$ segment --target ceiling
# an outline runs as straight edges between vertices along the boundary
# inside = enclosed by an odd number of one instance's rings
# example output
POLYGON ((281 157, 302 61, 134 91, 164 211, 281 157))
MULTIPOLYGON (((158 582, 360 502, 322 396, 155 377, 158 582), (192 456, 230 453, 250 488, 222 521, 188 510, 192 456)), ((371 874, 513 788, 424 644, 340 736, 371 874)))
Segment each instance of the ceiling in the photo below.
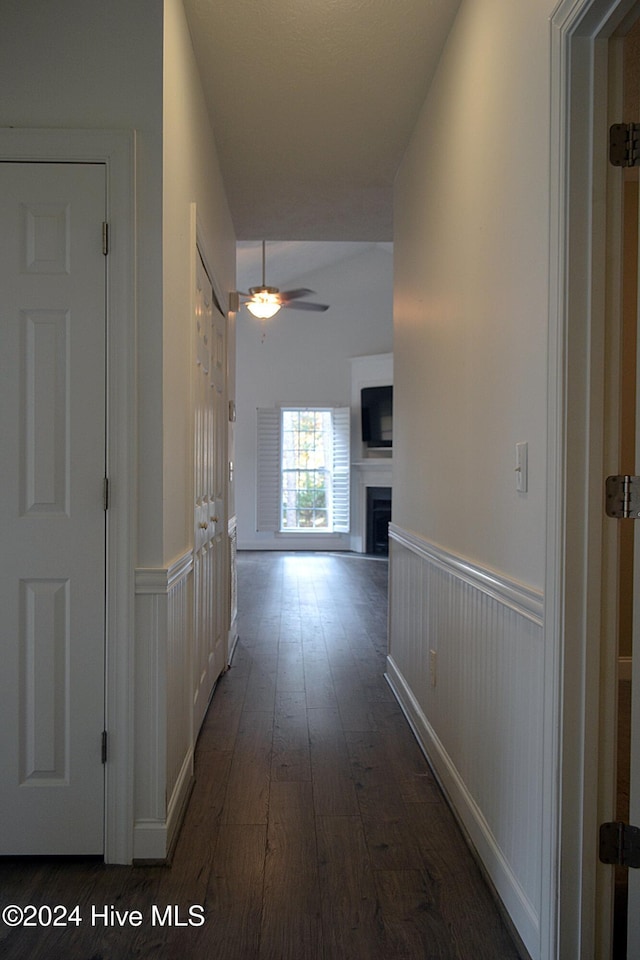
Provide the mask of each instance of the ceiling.
MULTIPOLYGON (((378 247, 391 255, 393 247, 392 243, 307 241, 269 241, 266 245, 265 253, 266 265, 266 282, 283 290, 312 273, 360 254, 369 248, 378 247)), ((237 244, 237 289, 247 292, 249 287, 259 285, 262 281, 262 249, 260 241, 242 241, 237 244)), ((316 300, 323 299, 317 295, 316 300)))
POLYGON ((238 240, 388 242, 392 241, 392 185, 460 0, 185 0, 185 7, 216 138, 222 172, 238 240))

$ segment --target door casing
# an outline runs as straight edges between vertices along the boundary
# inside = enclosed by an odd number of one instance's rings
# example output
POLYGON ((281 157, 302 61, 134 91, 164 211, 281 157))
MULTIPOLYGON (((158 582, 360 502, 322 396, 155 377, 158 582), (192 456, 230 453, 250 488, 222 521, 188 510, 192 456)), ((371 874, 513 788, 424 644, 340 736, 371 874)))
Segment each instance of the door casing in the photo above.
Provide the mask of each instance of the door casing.
POLYGON ((614 716, 615 644, 602 647, 600 629, 605 619, 603 489, 608 453, 603 437, 607 409, 605 349, 606 343, 606 210, 604 202, 607 178, 608 40, 632 16, 636 0, 561 0, 551 19, 551 185, 547 456, 547 538, 545 598, 545 770, 549 772, 545 793, 545 827, 542 957, 584 958, 609 955, 606 885, 597 858, 597 828, 607 805, 605 785, 611 786, 610 738, 614 716))
POLYGON ((107 214, 113 238, 107 266, 107 467, 112 489, 111 505, 107 513, 106 680, 105 700, 106 721, 111 753, 105 768, 105 861, 111 863, 130 863, 133 849, 133 607, 135 432, 135 289, 135 193, 135 135, 133 131, 0 129, 0 158, 13 161, 96 162, 105 163, 107 182, 107 214))

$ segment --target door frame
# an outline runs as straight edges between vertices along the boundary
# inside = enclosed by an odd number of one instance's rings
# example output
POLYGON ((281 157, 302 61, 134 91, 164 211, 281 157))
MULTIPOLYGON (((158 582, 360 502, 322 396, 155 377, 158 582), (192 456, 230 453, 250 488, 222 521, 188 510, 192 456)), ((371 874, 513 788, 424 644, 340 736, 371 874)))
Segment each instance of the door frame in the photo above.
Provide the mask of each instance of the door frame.
POLYGON ((608 40, 637 6, 637 0, 560 0, 551 18, 550 275, 548 362, 547 485, 548 495, 545 600, 545 761, 543 877, 542 957, 583 958, 608 955, 609 934, 606 918, 610 904, 597 855, 598 826, 608 803, 603 785, 612 778, 609 737, 615 708, 611 693, 615 670, 611 643, 601 644, 601 627, 607 615, 604 583, 603 486, 608 453, 603 437, 607 413, 606 342, 606 212, 608 100, 608 40))
POLYGON ((105 803, 104 858, 107 863, 131 863, 133 848, 133 670, 134 664, 133 591, 135 510, 135 223, 135 132, 129 131, 1 128, 0 133, 0 159, 18 161, 104 163, 106 178, 106 206, 111 236, 106 285, 107 363, 107 469, 112 493, 106 517, 106 576, 105 725, 109 735, 109 752, 105 770, 105 803))

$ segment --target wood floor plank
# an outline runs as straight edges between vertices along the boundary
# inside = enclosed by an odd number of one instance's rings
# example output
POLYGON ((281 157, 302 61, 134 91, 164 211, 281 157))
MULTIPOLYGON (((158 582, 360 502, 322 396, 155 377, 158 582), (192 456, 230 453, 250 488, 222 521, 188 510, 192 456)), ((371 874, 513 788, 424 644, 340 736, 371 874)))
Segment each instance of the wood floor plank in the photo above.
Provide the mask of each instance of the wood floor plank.
POLYGON ((405 779, 401 780, 398 784, 403 800, 410 803, 423 803, 427 802, 442 803, 442 794, 433 774, 429 772, 424 774, 413 774, 405 779))
POLYGON ((233 748, 240 722, 246 693, 246 684, 239 682, 239 677, 234 676, 233 684, 223 677, 219 682, 215 691, 216 703, 216 710, 209 710, 204 720, 199 739, 203 745, 210 744, 220 750, 229 750, 233 748))
POLYGON ((391 956, 404 958, 408 960, 451 960, 459 958, 458 950, 449 928, 441 913, 438 897, 430 887, 428 879, 418 870, 377 870, 374 875, 385 931, 391 956))
POLYGON ((255 665, 250 675, 245 694, 245 709, 251 713, 261 711, 266 712, 273 711, 275 702, 276 690, 276 677, 275 670, 268 672, 255 665))
POLYGON ((288 689, 295 691, 304 691, 305 687, 304 669, 302 645, 300 643, 284 642, 281 638, 278 654, 276 684, 279 692, 288 689))
POLYGON ((360 814, 364 820, 375 820, 390 821, 402 819, 405 814, 405 804, 399 782, 390 780, 382 782, 378 781, 375 776, 370 777, 366 771, 358 771, 355 776, 355 784, 360 814))
POLYGON ((267 834, 266 825, 226 824, 220 833, 216 847, 212 871, 206 895, 207 920, 202 935, 211 946, 213 956, 222 960, 238 960, 245 957, 249 960, 259 957, 259 950, 267 834))
POLYGON ((336 708, 315 708, 308 711, 308 722, 310 737, 310 753, 314 793, 314 805, 317 816, 359 816, 359 809, 356 788, 339 712, 336 708))
POLYGON ((301 957, 317 960, 323 958, 323 938, 317 865, 316 832, 311 782, 272 782, 271 789, 260 950, 260 960, 297 960, 301 957))
POLYGON ((339 706, 342 726, 345 731, 372 731, 377 730, 377 723, 369 701, 364 692, 359 686, 349 694, 349 687, 341 682, 334 685, 339 706))
POLYGON ((329 707, 337 707, 338 705, 331 672, 328 662, 318 660, 310 661, 305 657, 305 688, 308 708, 329 707))
POLYGON ((273 708, 272 711, 255 711, 245 712, 236 738, 235 747, 221 819, 225 824, 266 824, 268 816, 268 802, 273 734, 273 708))
POLYGON ((301 690, 284 688, 276 690, 275 716, 278 717, 282 715, 291 716, 295 714, 306 715, 307 710, 306 701, 306 692, 303 687, 301 690))
POLYGON ((423 858, 412 831, 412 825, 409 817, 403 817, 395 820, 363 820, 363 828, 371 864, 374 870, 420 870, 423 866, 423 858))
POLYGON ((274 724, 271 775, 271 780, 311 780, 311 766, 309 736, 306 713, 297 713, 291 714, 279 713, 275 718, 274 724))
POLYGON ((361 821, 356 817, 319 817, 317 821, 317 828, 322 914, 328 953, 332 960, 351 960, 362 957, 368 960, 389 960, 390 956, 378 907, 378 900, 361 821))

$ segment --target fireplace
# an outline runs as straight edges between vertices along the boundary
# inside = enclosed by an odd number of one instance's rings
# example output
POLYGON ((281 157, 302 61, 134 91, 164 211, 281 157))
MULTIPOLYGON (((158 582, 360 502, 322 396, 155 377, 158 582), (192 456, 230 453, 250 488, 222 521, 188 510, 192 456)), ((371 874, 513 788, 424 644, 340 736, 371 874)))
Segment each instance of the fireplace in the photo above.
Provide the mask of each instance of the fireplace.
POLYGON ((391 511, 392 491, 391 487, 366 487, 367 496, 366 517, 366 553, 378 556, 388 556, 389 549, 388 532, 388 525, 391 520, 391 511))

